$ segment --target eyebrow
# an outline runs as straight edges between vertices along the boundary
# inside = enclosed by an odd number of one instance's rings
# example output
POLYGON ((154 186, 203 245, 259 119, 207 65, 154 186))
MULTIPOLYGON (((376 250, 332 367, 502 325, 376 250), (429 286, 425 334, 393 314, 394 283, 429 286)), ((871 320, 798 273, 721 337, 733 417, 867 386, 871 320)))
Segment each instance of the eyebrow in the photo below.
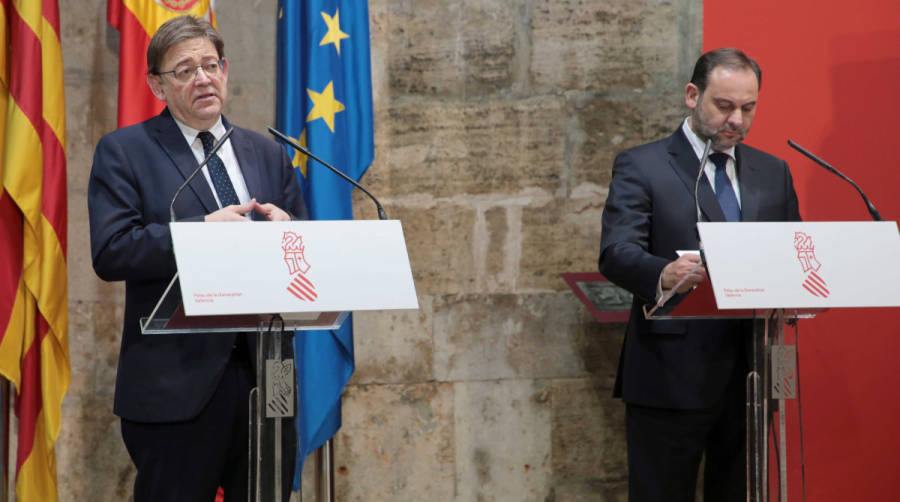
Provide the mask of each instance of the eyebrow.
MULTIPOLYGON (((178 61, 173 64, 173 68, 185 65, 197 65, 193 62, 196 60, 192 57, 186 57, 178 61)), ((200 62, 196 63, 201 65, 207 62, 209 62, 214 60, 217 61, 222 58, 220 58, 217 53, 215 56, 204 56, 200 58, 200 62)))
POLYGON ((723 98, 713 98, 713 101, 717 104, 727 104, 741 107, 742 108, 749 105, 756 105, 757 100, 752 101, 739 105, 734 101, 727 98, 723 98))

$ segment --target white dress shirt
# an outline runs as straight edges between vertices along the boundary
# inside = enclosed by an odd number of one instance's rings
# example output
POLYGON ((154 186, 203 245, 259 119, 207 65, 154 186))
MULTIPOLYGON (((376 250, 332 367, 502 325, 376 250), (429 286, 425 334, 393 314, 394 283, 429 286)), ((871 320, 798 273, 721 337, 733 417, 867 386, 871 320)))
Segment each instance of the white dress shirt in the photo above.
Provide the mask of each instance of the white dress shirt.
MULTIPOLYGON (((249 202, 251 198, 229 138, 217 152, 225 167, 238 199, 241 204, 249 202)), ((175 119, 177 124, 196 159, 198 164, 204 160, 205 155, 202 143, 198 136, 201 131, 193 128, 175 119)), ((208 130, 217 140, 223 136, 226 130, 220 116, 215 125, 208 130)), ((222 205, 212 181, 207 166, 203 166, 202 171, 220 209, 222 205)))
MULTIPOLYGON (((740 189, 736 173, 735 150, 734 146, 720 153, 728 154, 728 160, 726 166, 726 173, 731 183, 736 196, 739 208, 741 205, 740 189)), ((697 157, 698 164, 702 157, 705 146, 705 142, 690 128, 687 117, 682 124, 682 129, 693 149, 697 157)), ((716 167, 714 163, 708 159, 704 168, 708 180, 715 193, 715 177, 716 167)), ((711 150, 710 154, 715 153, 711 150)))
MULTIPOLYGON (((721 152, 727 154, 728 158, 726 166, 726 173, 731 183, 735 193, 739 207, 741 206, 740 189, 736 173, 735 147, 733 147, 721 152)), ((701 159, 705 148, 705 143, 691 128, 687 117, 682 124, 682 130, 695 153, 698 164, 701 159)), ((704 170, 710 185, 715 193, 715 173, 717 168, 711 160, 707 159, 704 170)), ((656 292, 656 300, 659 301, 668 290, 664 290, 662 286, 662 273, 658 280, 656 292)))

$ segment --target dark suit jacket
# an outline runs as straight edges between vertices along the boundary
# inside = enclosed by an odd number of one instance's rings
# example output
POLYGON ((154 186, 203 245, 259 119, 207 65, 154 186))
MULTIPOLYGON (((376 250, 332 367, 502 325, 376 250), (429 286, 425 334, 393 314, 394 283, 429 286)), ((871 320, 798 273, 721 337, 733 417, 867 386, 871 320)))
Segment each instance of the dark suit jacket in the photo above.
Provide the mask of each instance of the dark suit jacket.
MULTIPOLYGON (((167 422, 187 420, 197 415, 213 394, 229 360, 236 334, 144 335, 140 333, 139 318, 148 316, 176 271, 169 228, 169 206, 172 196, 198 164, 167 108, 161 114, 142 123, 120 129, 102 137, 96 149, 88 189, 88 201, 93 265, 98 277, 108 281, 126 280, 126 294, 123 335, 117 373, 114 408, 115 414, 130 420, 145 422, 167 422)), ((298 219, 306 219, 306 209, 298 183, 285 150, 272 140, 252 131, 236 127, 230 140, 251 196, 263 203, 271 202, 298 219)), ((178 220, 198 220, 218 209, 210 187, 202 175, 198 175, 182 193, 174 206, 178 220)))
MULTIPOLYGON (((721 398, 736 364, 745 364, 743 346, 752 326, 749 321, 724 321, 644 320, 640 305, 654 301, 658 281, 663 268, 677 257, 676 250, 698 250, 695 205, 693 195, 699 162, 680 126, 674 134, 664 139, 624 151, 615 160, 612 180, 603 214, 599 269, 607 278, 635 295, 619 365, 615 393, 628 403, 674 409, 697 409, 712 406, 721 398)), ((782 221, 799 220, 798 203, 790 173, 785 161, 740 143, 735 152, 743 221, 782 221)), ((703 175, 699 197, 702 212, 706 221, 725 221, 708 179, 703 175)))

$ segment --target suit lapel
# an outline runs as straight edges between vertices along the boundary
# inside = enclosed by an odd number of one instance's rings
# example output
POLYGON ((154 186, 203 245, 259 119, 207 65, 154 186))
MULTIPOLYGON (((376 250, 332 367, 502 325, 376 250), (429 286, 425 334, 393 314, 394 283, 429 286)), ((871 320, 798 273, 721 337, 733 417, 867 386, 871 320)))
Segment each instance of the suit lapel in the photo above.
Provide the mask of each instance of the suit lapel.
POLYGON ((761 174, 757 167, 747 160, 747 156, 743 154, 744 150, 743 145, 739 144, 735 149, 736 165, 736 170, 740 188, 741 196, 741 207, 742 221, 754 221, 758 220, 760 197, 760 190, 764 183, 762 179, 761 174))
MULTIPOLYGON (((155 119, 153 132, 155 139, 170 158, 175 169, 180 174, 182 182, 188 178, 198 165, 196 160, 177 125, 167 108, 155 119)), ((186 190, 182 193, 181 197, 185 197, 188 191, 193 192, 194 196, 199 200, 208 214, 219 209, 208 183, 202 174, 198 174, 191 182, 186 190)))
MULTIPOLYGON (((675 132, 670 138, 669 151, 669 163, 683 183, 689 194, 690 198, 694 199, 694 189, 699 167, 699 160, 680 127, 675 132)), ((699 182, 698 196, 701 212, 707 221, 726 221, 714 192, 708 181, 708 177, 704 175, 699 182)))
MULTIPOLYGON (((235 127, 234 131, 231 137, 231 145, 236 157, 247 188, 251 198, 257 198, 261 203, 268 201, 260 200, 263 196, 262 189, 262 184, 260 176, 260 170, 252 167, 258 165, 259 161, 253 143, 245 130, 235 127)), ((226 129, 232 125, 228 122, 223 115, 223 123, 226 129)))

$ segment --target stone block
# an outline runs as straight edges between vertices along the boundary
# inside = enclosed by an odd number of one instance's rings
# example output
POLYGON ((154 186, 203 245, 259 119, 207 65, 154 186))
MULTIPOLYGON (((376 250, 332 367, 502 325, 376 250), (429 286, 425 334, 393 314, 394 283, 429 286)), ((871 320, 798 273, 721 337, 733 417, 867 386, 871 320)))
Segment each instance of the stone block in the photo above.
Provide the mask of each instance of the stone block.
POLYGON ((246 3, 236 2, 216 2, 216 14, 218 30, 225 42, 225 54, 229 61, 229 86, 235 82, 243 83, 264 84, 271 88, 270 103, 274 108, 274 93, 276 74, 276 34, 275 23, 277 19, 277 0, 254 0, 252 7, 246 3))
POLYGON ((551 404, 547 382, 524 379, 516 380, 458 382, 454 383, 456 462, 456 501, 545 501, 552 492, 551 404))
POLYGON ((70 391, 62 406, 62 428, 56 446, 57 463, 59 467, 57 480, 59 487, 59 502, 72 502, 90 500, 131 500, 135 471, 121 438, 119 418, 111 413, 111 399, 80 395, 70 391))
MULTIPOLYGON (((110 83, 94 84, 87 82, 67 82, 66 89, 66 155, 67 187, 70 198, 76 195, 86 195, 93 161, 94 150, 101 135, 114 130, 116 122, 116 81, 110 83)), ((69 220, 76 218, 87 218, 86 198, 81 197, 79 206, 70 205, 69 220)))
POLYGON ((472 231, 474 212, 469 207, 448 205, 436 206, 427 205, 423 207, 391 207, 391 217, 402 220, 404 233, 417 293, 421 296, 472 290, 475 280, 473 257, 472 231))
POLYGON ((542 206, 526 207, 522 210, 522 223, 521 254, 517 286, 522 289, 563 290, 569 289, 559 274, 566 272, 588 272, 597 270, 597 261, 599 254, 601 218, 606 189, 590 184, 586 184, 573 193, 572 197, 565 199, 555 199, 542 206))
POLYGON ((272 137, 267 131, 267 127, 275 127, 275 96, 274 81, 262 83, 235 78, 233 81, 230 76, 229 81, 229 94, 224 113, 234 124, 263 134, 272 137))
POLYGON ((627 458, 625 444, 624 405, 620 400, 612 398, 612 392, 605 379, 581 378, 553 381, 549 384, 552 406, 552 467, 555 501, 597 500, 627 501, 627 458))
POLYGON ((468 1, 448 2, 433 1, 376 3, 370 7, 372 46, 383 53, 387 79, 386 83, 392 96, 484 96, 510 87, 516 74, 516 40, 518 3, 500 0, 468 1))
POLYGON ((355 373, 348 384, 352 385, 379 383, 420 383, 434 380, 433 376, 432 301, 431 296, 419 296, 419 310, 363 311, 353 313, 354 331, 354 348, 356 364, 355 373))
POLYGON ((248 5, 241 3, 231 3, 217 4, 217 18, 219 31, 226 43, 225 50, 229 63, 228 98, 224 113, 237 125, 268 135, 266 128, 275 125, 276 43, 276 31, 274 27, 277 11, 276 1, 272 0, 256 1, 253 10, 257 12, 266 12, 270 15, 247 15, 248 5))
POLYGON ((667 137, 677 128, 690 111, 684 106, 683 89, 684 83, 674 83, 669 91, 662 95, 640 95, 619 97, 601 96, 578 96, 570 99, 569 106, 577 126, 577 133, 573 134, 572 177, 570 181, 572 187, 587 183, 600 186, 608 186, 611 179, 613 162, 617 154, 628 148, 667 137))
POLYGON ((106 4, 94 1, 95 6, 89 7, 81 5, 76 8, 67 9, 61 3, 60 30, 61 45, 65 72, 65 82, 113 81, 114 86, 118 78, 118 32, 107 23, 106 4))
POLYGON ((68 237, 67 276, 70 294, 70 298, 75 298, 79 301, 124 302, 124 281, 106 282, 97 277, 93 268, 90 245, 89 224, 87 213, 86 192, 70 192, 68 200, 68 237))
POLYGON ((347 387, 344 394, 342 426, 335 441, 335 500, 350 501, 393 500, 398 501, 452 500, 454 488, 453 388, 452 384, 424 383, 409 385, 371 385, 347 387))
POLYGON ((112 411, 112 399, 119 351, 124 310, 122 304, 70 300, 69 305, 69 343, 71 378, 68 394, 77 396, 109 399, 108 412, 112 411))
POLYGON ((551 2, 534 2, 531 15, 531 80, 539 88, 591 90, 632 89, 640 90, 652 88, 678 74, 679 31, 677 2, 650 0, 633 1, 621 0, 563 0, 551 2))
POLYGON ((585 374, 584 362, 578 349, 582 335, 580 303, 570 292, 556 293, 473 295, 452 295, 436 298, 434 303, 435 375, 439 381, 462 381, 509 378, 552 378, 581 376, 585 374))
POLYGON ((439 198, 499 192, 516 192, 526 189, 540 188, 553 191, 559 186, 561 166, 565 156, 565 142, 562 133, 565 123, 565 105, 562 97, 548 96, 514 101, 495 101, 472 103, 438 102, 398 104, 377 113, 376 121, 387 126, 376 137, 376 162, 365 176, 370 188, 382 196, 421 194, 439 198))

